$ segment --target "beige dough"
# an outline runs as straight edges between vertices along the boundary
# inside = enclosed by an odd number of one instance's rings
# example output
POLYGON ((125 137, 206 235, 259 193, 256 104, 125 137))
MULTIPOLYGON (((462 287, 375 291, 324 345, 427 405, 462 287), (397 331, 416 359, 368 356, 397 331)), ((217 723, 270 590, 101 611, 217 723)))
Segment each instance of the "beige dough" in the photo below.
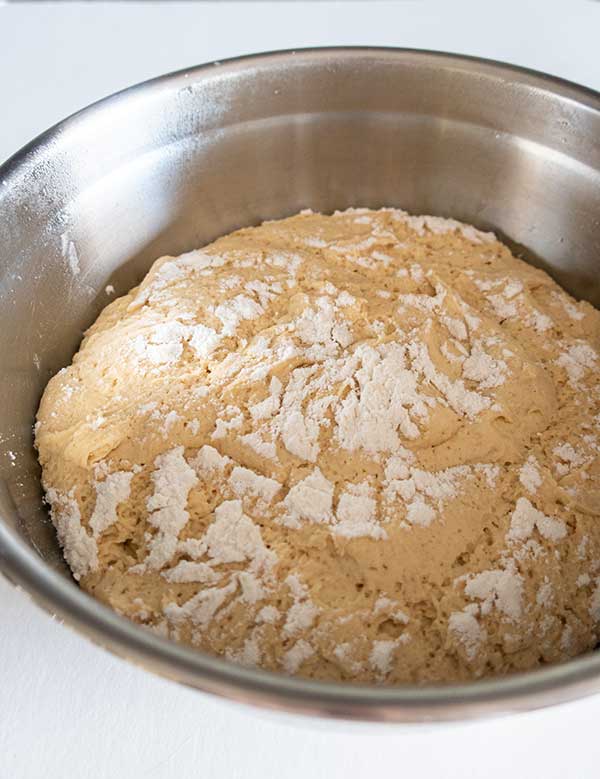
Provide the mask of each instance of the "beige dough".
POLYGON ((321 679, 388 683, 463 680, 535 667, 592 650, 600 635, 600 464, 598 455, 600 314, 588 304, 575 302, 544 273, 513 257, 494 237, 448 219, 409 216, 403 211, 354 209, 328 217, 310 212, 233 233, 196 252, 158 259, 140 286, 108 305, 86 336, 72 364, 50 380, 39 409, 36 436, 46 493, 65 556, 82 587, 129 618, 162 634, 245 664, 321 679))

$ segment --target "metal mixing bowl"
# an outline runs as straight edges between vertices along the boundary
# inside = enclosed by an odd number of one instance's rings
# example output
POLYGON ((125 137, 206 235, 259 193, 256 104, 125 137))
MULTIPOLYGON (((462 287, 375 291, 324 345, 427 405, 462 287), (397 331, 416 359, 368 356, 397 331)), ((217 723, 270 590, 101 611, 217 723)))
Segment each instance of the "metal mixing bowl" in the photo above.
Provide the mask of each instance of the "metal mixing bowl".
POLYGON ((157 637, 113 613, 79 589, 68 574, 41 500, 38 467, 32 445, 32 424, 40 396, 49 377, 69 362, 86 328, 107 302, 106 284, 123 293, 140 281, 156 257, 190 250, 236 228, 310 208, 327 212, 344 207, 396 205, 416 213, 447 214, 496 232, 529 260, 544 267, 573 294, 600 304, 600 95, 560 80, 510 66, 446 54, 386 49, 325 49, 262 55, 194 68, 138 85, 83 110, 33 141, 0 169, 0 461, 0 569, 45 608, 63 618, 96 642, 152 671, 212 693, 277 709, 328 716, 395 721, 448 720, 540 706, 600 691, 600 652, 534 672, 462 685, 387 688, 312 682, 240 667, 157 637))

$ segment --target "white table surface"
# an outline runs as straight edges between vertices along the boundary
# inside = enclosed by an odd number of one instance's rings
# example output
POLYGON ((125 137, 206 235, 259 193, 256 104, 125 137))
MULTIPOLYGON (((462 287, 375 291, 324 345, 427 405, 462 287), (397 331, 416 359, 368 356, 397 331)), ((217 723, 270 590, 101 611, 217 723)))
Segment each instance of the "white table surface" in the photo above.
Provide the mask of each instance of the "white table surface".
MULTIPOLYGON (((427 730, 354 729, 339 724, 333 731, 304 723, 282 723, 257 712, 226 704, 150 675, 105 653, 34 607, 25 596, 0 579, 0 779, 103 779, 115 777, 200 777, 208 779, 270 777, 352 778, 370 775, 455 778, 529 777, 590 779, 600 773, 600 696, 548 710, 491 721, 427 730)), ((542 70, 600 89, 600 3, 589 0, 554 2, 399 1, 395 2, 183 3, 0 5, 0 161, 36 134, 78 108, 127 85, 180 67, 255 51, 318 45, 366 44, 441 49, 504 60, 542 70)))

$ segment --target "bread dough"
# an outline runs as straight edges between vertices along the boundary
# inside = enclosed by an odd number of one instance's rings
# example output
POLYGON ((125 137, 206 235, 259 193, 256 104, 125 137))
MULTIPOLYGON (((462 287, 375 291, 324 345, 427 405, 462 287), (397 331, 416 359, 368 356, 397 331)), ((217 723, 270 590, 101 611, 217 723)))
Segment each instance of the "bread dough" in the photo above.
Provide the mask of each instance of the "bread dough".
POLYGON ((36 438, 46 494, 66 559, 84 589, 141 625, 237 662, 319 679, 388 683, 463 680, 527 669, 592 650, 600 633, 600 461, 598 455, 600 314, 586 302, 576 302, 543 272, 515 258, 495 237, 449 219, 410 216, 400 210, 353 209, 329 216, 309 212, 235 232, 196 252, 157 260, 139 287, 108 305, 87 333, 73 363, 49 381, 38 412, 36 438))

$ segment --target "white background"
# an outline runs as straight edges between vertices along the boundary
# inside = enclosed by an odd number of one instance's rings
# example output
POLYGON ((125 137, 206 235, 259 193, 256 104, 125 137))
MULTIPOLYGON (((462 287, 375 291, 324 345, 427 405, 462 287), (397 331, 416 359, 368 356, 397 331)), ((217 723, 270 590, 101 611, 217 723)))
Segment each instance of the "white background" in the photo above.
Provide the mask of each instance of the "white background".
MULTIPOLYGON (((232 706, 151 676, 103 652, 35 608, 24 595, 0 580, 0 779, 78 779, 192 777, 207 779, 264 778, 351 779, 370 775, 457 778, 531 777, 589 779, 600 774, 600 696, 542 712, 479 723, 424 730, 348 727, 320 728, 305 722, 282 722, 256 711, 232 706)), ((589 0, 554 2, 417 1, 373 2, 211 3, 0 5, 0 161, 36 134, 78 108, 127 85, 173 69, 254 51, 317 45, 366 44, 440 49, 500 59, 542 70, 600 89, 600 3, 589 0)))

